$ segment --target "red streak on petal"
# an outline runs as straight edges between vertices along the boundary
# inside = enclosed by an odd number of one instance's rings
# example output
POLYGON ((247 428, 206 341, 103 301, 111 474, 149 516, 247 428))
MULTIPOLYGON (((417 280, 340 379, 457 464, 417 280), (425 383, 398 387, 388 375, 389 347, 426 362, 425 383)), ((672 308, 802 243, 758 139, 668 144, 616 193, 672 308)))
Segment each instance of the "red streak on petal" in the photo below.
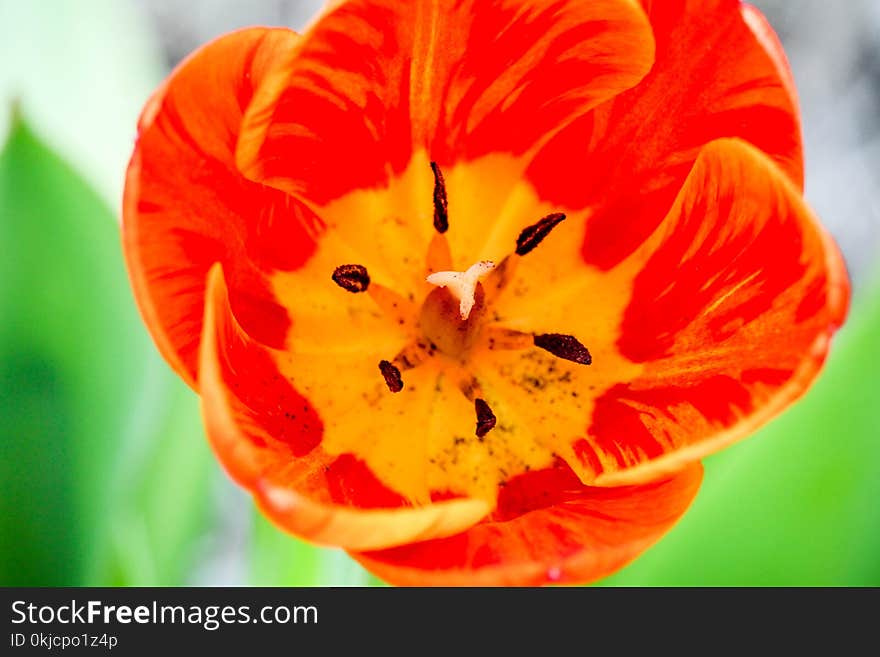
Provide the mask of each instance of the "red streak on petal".
POLYGON ((828 281, 826 276, 821 276, 812 281, 804 297, 797 308, 795 316, 795 322, 801 323, 813 317, 827 307, 828 301, 828 281))
POLYGON ((275 299, 266 278, 277 270, 293 270, 305 263, 315 250, 314 239, 322 229, 321 220, 296 198, 243 177, 235 162, 235 151, 241 134, 242 120, 258 86, 297 39, 291 31, 255 29, 233 32, 203 47, 178 67, 147 105, 140 121, 137 145, 127 175, 123 214, 123 234, 128 264, 141 310, 165 357, 190 384, 195 385, 197 352, 201 327, 205 277, 212 264, 222 262, 233 310, 244 329, 258 341, 274 348, 282 348, 290 322, 285 310, 275 299))
POLYGON ((764 367, 746 370, 742 372, 741 377, 742 382, 746 384, 762 383, 773 386, 780 386, 789 380, 793 374, 793 370, 789 369, 785 369, 764 367))
MULTIPOLYGON (((287 310, 276 301, 266 279, 246 263, 243 258, 229 254, 236 249, 208 235, 181 228, 171 231, 187 263, 193 263, 183 271, 193 271, 194 279, 202 274, 202 270, 215 262, 222 262, 229 282, 229 302, 236 319, 247 333, 262 344, 275 349, 283 348, 290 323, 287 310)), ((173 306, 175 299, 166 302, 173 306)), ((192 339, 197 345, 198 335, 192 339)), ((180 299, 188 304, 190 300, 180 299)))
POLYGON ((607 271, 641 245, 662 221, 701 147, 717 138, 734 135, 754 144, 775 159, 796 183, 803 179, 799 123, 794 99, 789 96, 787 78, 775 59, 765 52, 743 19, 738 0, 662 0, 647 7, 657 44, 656 61, 650 74, 634 88, 613 98, 557 135, 538 156, 527 174, 543 199, 571 208, 594 207, 583 242, 583 258, 589 263, 607 271))
POLYGON ((510 520, 528 512, 553 506, 577 498, 583 494, 583 485, 571 469, 563 463, 559 463, 554 467, 531 471, 518 475, 510 480, 499 491, 496 510, 491 517, 490 521, 501 522, 510 520))
POLYGON ((744 371, 742 382, 725 375, 715 375, 690 386, 667 385, 635 391, 630 384, 617 384, 597 400, 589 432, 597 448, 616 457, 621 454, 620 446, 625 445, 633 454, 632 459, 655 458, 680 445, 673 445, 673 429, 680 429, 673 408, 685 404, 691 405, 711 424, 722 426, 733 424, 739 416, 751 411, 753 407, 752 394, 744 384, 765 383, 774 386, 790 377, 790 371, 767 368, 744 371), (646 426, 647 419, 655 428, 656 435, 646 426))
POLYGON ((604 469, 594 450, 586 439, 581 438, 572 443, 572 448, 576 456, 584 466, 588 468, 597 475, 603 472, 604 469))
POLYGON ((398 32, 389 28, 399 21, 398 11, 371 3, 368 11, 359 3, 347 3, 317 25, 316 37, 305 44, 285 91, 273 111, 272 122, 260 155, 264 178, 290 178, 303 186, 306 196, 323 204, 353 189, 380 186, 387 180, 388 168, 396 174, 404 170, 413 152, 410 124, 409 91, 410 75, 395 64, 405 56, 405 45, 400 42, 398 32), (358 157, 338 157, 345 153, 357 153, 358 157))
POLYGON ((260 428, 261 432, 245 431, 257 445, 265 446, 266 439, 256 437, 260 433, 287 446, 295 457, 305 456, 321 443, 323 432, 323 423, 317 412, 281 373, 275 363, 262 345, 253 341, 232 323, 227 311, 227 315, 220 329, 224 332, 221 370, 223 378, 248 414, 248 419, 260 428))
POLYGON ((392 583, 411 585, 533 585, 551 582, 582 582, 594 580, 619 568, 656 540, 680 517, 695 494, 700 481, 702 468, 696 464, 672 478, 637 486, 594 488, 583 486, 566 464, 559 462, 553 467, 524 474, 511 480, 500 493, 496 515, 452 537, 352 555, 369 569, 392 583))
POLYGON ((562 125, 584 102, 573 92, 567 100, 560 90, 560 81, 594 80, 615 74, 619 62, 588 61, 569 56, 609 31, 608 24, 602 21, 587 21, 560 32, 556 24, 570 3, 557 1, 540 10, 534 9, 524 16, 521 7, 513 3, 509 8, 483 3, 472 8, 475 13, 469 32, 466 52, 473 54, 457 63, 462 69, 446 91, 449 96, 463 80, 476 80, 455 103, 444 102, 454 111, 440 115, 431 151, 440 162, 452 162, 459 158, 470 159, 501 150, 520 155, 533 147, 546 131, 562 125), (541 54, 508 97, 506 103, 499 103, 471 128, 472 117, 481 113, 477 109, 502 73, 523 56, 524 49, 546 35, 557 33, 556 37, 547 43, 541 54))
POLYGON ((651 257, 635 280, 632 299, 625 313, 618 345, 624 355, 636 362, 650 361, 672 355, 677 336, 701 316, 707 315, 707 325, 714 343, 719 343, 769 310, 777 297, 804 276, 807 264, 802 262, 803 236, 794 216, 781 214, 788 211, 784 206, 768 210, 781 215, 757 225, 746 224, 753 218, 744 216, 742 207, 733 207, 737 200, 732 194, 718 199, 710 192, 688 200, 687 207, 673 210, 667 221, 671 223, 670 234, 651 257), (724 302, 707 314, 706 310, 719 299, 730 294, 724 302))
POLYGON ((337 504, 347 505, 365 509, 408 506, 407 501, 401 496, 388 488, 381 482, 364 462, 352 454, 341 454, 326 470, 327 485, 332 501, 337 504))
POLYGON ((322 205, 353 189, 382 186, 390 175, 403 171, 416 151, 423 149, 442 166, 499 152, 523 154, 574 118, 640 80, 649 67, 654 48, 646 20, 634 5, 608 0, 497 0, 440 0, 431 3, 394 0, 350 0, 327 12, 305 36, 279 102, 272 107, 264 140, 248 166, 255 179, 287 187, 322 205))
POLYGON ((641 450, 650 458, 660 456, 663 452, 662 448, 643 422, 640 411, 626 402, 631 400, 629 385, 625 384, 618 384, 600 397, 596 402, 589 431, 597 448, 607 455, 613 457, 619 467, 625 467, 629 464, 621 449, 621 445, 641 450))
POLYGON ((451 491, 445 490, 447 491, 432 491, 430 496, 432 502, 438 502, 461 498, 462 496, 459 494, 451 491))

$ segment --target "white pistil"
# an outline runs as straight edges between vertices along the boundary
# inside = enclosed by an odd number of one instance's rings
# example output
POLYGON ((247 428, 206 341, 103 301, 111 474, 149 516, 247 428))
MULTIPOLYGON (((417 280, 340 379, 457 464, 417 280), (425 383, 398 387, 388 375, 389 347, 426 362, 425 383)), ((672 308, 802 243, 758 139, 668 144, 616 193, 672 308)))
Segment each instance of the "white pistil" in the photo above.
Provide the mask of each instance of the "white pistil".
POLYGON ((431 284, 446 288, 460 300, 460 313, 462 320, 467 320, 475 303, 476 287, 480 279, 494 269, 495 263, 491 261, 480 261, 463 272, 446 271, 433 273, 425 279, 431 284))

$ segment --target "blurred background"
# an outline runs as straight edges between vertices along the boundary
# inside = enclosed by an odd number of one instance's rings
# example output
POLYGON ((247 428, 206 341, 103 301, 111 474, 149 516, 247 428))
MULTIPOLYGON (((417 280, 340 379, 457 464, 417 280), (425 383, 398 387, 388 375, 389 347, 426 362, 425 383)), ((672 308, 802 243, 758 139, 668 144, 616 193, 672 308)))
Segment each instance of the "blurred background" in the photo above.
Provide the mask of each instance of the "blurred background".
MULTIPOLYGON (((151 91, 185 54, 223 32, 253 23, 302 27, 322 3, 317 0, 0 0, 0 447, 0 585, 357 585, 378 583, 340 551, 314 548, 276 531, 254 509, 249 497, 226 478, 205 444, 196 398, 162 362, 136 313, 121 258, 117 224, 124 169, 132 148, 137 114, 151 91)), ((880 1, 762 0, 754 3, 766 13, 785 45, 799 89, 806 142, 807 198, 841 245, 853 277, 854 297, 851 319, 839 335, 825 373, 805 399, 753 437, 707 460, 705 483, 689 514, 655 547, 602 585, 880 585, 880 322, 880 1)))

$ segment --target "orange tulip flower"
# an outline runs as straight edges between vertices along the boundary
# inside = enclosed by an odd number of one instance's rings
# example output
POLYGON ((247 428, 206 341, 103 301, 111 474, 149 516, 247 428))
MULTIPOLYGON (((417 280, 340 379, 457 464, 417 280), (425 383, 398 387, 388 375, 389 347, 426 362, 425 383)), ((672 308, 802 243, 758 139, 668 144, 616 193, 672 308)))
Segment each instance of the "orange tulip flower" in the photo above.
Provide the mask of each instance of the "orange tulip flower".
POLYGON ((773 32, 756 9, 730 0, 347 0, 333 2, 302 36, 286 29, 244 29, 207 44, 179 66, 149 101, 142 115, 124 197, 124 248, 138 304, 158 347, 175 370, 199 393, 210 443, 225 468, 279 527, 313 542, 345 548, 368 569, 392 583, 486 585, 592 581, 621 567, 659 538, 685 511, 701 483, 701 458, 746 436, 798 398, 815 379, 848 306, 848 281, 839 252, 802 199, 803 166, 798 111, 787 63, 773 32))

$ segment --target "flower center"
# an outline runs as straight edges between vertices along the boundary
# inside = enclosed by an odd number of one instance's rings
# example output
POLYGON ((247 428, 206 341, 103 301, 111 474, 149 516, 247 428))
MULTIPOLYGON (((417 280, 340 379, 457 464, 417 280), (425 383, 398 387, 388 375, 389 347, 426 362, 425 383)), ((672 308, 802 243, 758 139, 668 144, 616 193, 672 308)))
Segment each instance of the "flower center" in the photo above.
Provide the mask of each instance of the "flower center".
POLYGON ((475 302, 477 287, 481 278, 494 269, 495 265, 492 261, 480 261, 464 272, 443 271, 430 274, 426 279, 430 283, 449 290, 459 301, 459 311, 461 320, 467 321, 475 302))
POLYGON ((389 394, 400 393, 406 385, 406 372, 420 366, 428 359, 441 358, 442 368, 457 380, 462 393, 474 406, 476 436, 481 439, 496 426, 496 416, 483 397, 480 381, 471 373, 470 360, 474 347, 485 342, 491 350, 509 350, 542 349, 556 357, 582 365, 591 365, 592 358, 587 348, 574 336, 560 333, 532 334, 504 328, 493 323, 489 311, 493 301, 513 280, 519 259, 528 256, 566 217, 561 213, 550 214, 522 230, 511 253, 499 263, 479 261, 464 271, 449 271, 451 256, 446 234, 452 228, 443 172, 438 165, 432 161, 435 235, 428 249, 426 282, 438 286, 428 292, 419 309, 412 298, 408 299, 383 286, 371 282, 367 268, 360 264, 344 264, 336 267, 331 279, 341 288, 355 294, 367 293, 385 314, 400 325, 410 324, 418 337, 393 357, 379 361, 378 372, 384 379, 389 394))
POLYGON ((442 353, 465 364, 467 360, 468 353, 478 337, 486 313, 485 292, 479 279, 494 269, 494 263, 482 260, 463 272, 445 271, 432 273, 425 279, 430 283, 439 287, 429 293, 421 309, 419 320, 419 328, 426 338, 442 353))
POLYGON ((475 343, 478 336, 486 310, 483 286, 478 284, 471 296, 468 309, 467 317, 463 317, 460 308, 462 304, 450 290, 441 288, 432 291, 427 297, 420 312, 419 327, 424 336, 443 354, 466 363, 468 352, 475 343))

